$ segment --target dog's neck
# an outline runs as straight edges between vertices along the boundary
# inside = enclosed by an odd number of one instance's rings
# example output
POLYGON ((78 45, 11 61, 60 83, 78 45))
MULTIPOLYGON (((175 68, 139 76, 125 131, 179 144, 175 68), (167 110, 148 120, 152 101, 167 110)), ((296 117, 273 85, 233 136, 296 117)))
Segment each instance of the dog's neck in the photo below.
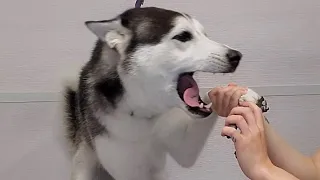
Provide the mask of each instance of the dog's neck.
POLYGON ((171 108, 170 104, 175 101, 171 99, 165 99, 171 97, 170 94, 172 91, 168 90, 167 92, 165 88, 167 88, 169 83, 161 79, 157 82, 152 82, 148 81, 149 79, 145 77, 141 74, 129 75, 124 75, 120 73, 121 80, 123 84, 125 93, 124 94, 122 102, 122 105, 131 110, 136 117, 149 118, 160 115, 166 112, 171 108), (154 86, 150 86, 151 83, 154 86))

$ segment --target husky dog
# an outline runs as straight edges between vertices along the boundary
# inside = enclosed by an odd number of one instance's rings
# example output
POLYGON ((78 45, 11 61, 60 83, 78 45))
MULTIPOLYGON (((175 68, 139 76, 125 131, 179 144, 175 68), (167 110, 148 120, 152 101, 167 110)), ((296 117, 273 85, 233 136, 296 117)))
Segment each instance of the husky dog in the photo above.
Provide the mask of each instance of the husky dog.
MULTIPOLYGON (((67 139, 72 148, 72 180, 92 180, 96 169, 99 165, 110 174, 109 179, 122 180, 163 180, 167 179, 165 171, 166 155, 170 155, 175 161, 183 167, 190 167, 195 163, 218 116, 211 110, 209 102, 201 100, 198 86, 193 77, 194 72, 225 73, 233 73, 237 68, 242 57, 240 52, 227 46, 211 40, 207 36, 202 25, 194 18, 184 13, 153 7, 128 9, 111 20, 89 21, 85 23, 88 28, 98 39, 95 45, 90 61, 84 66, 79 75, 76 86, 66 85, 64 94, 65 112, 65 128, 67 135, 67 139), (180 113, 181 117, 172 114, 174 108, 183 109, 180 113)), ((253 93, 246 96, 253 101, 257 101, 260 97, 253 93)))

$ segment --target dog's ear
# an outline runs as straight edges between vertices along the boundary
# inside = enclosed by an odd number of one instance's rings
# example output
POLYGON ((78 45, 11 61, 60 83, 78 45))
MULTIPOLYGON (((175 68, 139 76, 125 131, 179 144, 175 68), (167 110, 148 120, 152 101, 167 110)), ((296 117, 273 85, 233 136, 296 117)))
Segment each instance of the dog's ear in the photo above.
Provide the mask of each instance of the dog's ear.
POLYGON ((105 42, 112 48, 116 47, 119 43, 121 43, 126 39, 125 34, 129 32, 128 31, 123 25, 122 27, 121 20, 119 19, 112 19, 112 20, 92 21, 86 21, 85 24, 91 32, 95 34, 100 40, 105 42))

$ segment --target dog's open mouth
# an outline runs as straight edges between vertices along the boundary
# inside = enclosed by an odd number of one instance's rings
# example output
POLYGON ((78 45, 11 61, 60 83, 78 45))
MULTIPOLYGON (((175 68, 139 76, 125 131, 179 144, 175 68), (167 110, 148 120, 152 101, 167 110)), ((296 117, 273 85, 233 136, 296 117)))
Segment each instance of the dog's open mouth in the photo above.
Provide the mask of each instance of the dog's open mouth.
POLYGON ((212 111, 211 108, 211 104, 207 104, 202 101, 200 96, 199 93, 199 88, 196 82, 193 77, 194 72, 190 72, 188 73, 184 73, 179 76, 177 86, 177 91, 179 96, 186 105, 187 108, 191 113, 199 115, 205 117, 210 115, 212 111))

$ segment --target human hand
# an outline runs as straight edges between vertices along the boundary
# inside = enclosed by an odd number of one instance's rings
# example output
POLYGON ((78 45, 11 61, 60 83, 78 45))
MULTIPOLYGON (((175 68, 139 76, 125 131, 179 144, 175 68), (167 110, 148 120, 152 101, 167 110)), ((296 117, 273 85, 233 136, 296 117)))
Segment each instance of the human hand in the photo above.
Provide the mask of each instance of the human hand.
POLYGON ((212 103, 212 107, 211 105, 212 110, 222 117, 227 117, 230 112, 234 107, 238 106, 239 100, 242 95, 246 94, 247 90, 247 88, 238 86, 234 83, 230 83, 227 87, 217 87, 211 90, 208 94, 209 97, 212 103))
POLYGON ((227 136, 232 137, 235 147, 237 155, 237 159, 240 166, 245 175, 251 179, 256 179, 260 175, 263 170, 269 169, 274 167, 271 161, 268 156, 267 149, 266 141, 264 131, 264 117, 260 108, 255 104, 251 102, 240 102, 238 107, 233 108, 230 113, 225 122, 225 127, 223 127, 221 134, 223 136, 227 136), (239 131, 229 125, 235 125, 239 128, 239 131))

